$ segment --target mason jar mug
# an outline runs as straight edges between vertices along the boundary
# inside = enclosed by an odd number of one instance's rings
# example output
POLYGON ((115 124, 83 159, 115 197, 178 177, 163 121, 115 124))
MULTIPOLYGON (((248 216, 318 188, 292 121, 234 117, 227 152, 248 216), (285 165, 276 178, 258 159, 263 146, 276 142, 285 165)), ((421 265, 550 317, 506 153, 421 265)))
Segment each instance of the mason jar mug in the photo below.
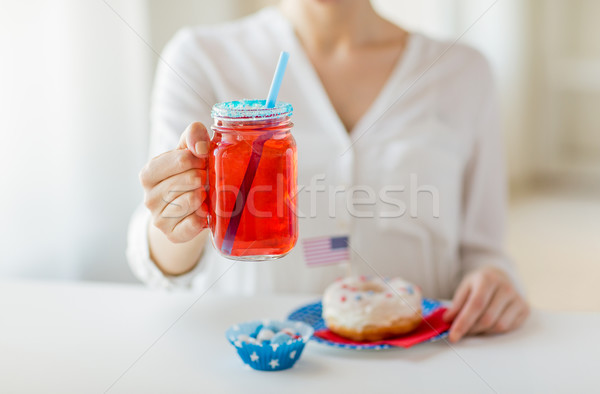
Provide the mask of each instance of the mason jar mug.
POLYGON ((210 143, 208 164, 209 202, 208 222, 214 247, 224 256, 232 259, 256 261, 280 258, 288 253, 294 246, 298 237, 298 228, 296 211, 297 173, 297 152, 294 138, 291 133, 293 125, 291 119, 293 110, 290 104, 278 101, 274 108, 265 108, 265 100, 241 100, 214 104, 211 114, 214 120, 212 127, 213 135, 210 143))

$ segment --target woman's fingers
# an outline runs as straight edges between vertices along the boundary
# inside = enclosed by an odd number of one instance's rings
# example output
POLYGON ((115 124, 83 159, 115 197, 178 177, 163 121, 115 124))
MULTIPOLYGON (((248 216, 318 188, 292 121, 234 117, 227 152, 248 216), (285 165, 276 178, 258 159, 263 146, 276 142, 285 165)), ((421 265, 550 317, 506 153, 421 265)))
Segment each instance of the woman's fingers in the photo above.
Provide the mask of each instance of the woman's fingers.
POLYGON ((208 215, 209 211, 209 206, 205 196, 204 202, 201 205, 196 211, 195 214, 207 220, 208 215))
POLYGON ((209 136, 206 128, 201 122, 194 122, 188 126, 181 136, 177 148, 159 155, 148 162, 140 173, 140 180, 145 190, 145 204, 152 214, 154 226, 161 230, 171 242, 184 242, 196 237, 207 225, 207 173, 209 142, 209 136))
POLYGON ((479 318, 488 305, 496 288, 495 283, 491 283, 485 280, 485 276, 477 277, 471 287, 470 293, 464 306, 460 311, 454 320, 450 329, 449 338, 451 342, 456 342, 462 338, 472 327, 473 325, 479 318))
POLYGON ((149 190, 168 178, 195 168, 205 170, 208 162, 209 136, 205 126, 199 122, 195 122, 190 124, 181 136, 177 149, 166 152, 150 160, 142 170, 139 176, 143 187, 147 190, 149 190))
POLYGON ((205 157, 208 153, 209 135, 205 126, 200 122, 194 122, 189 125, 181 136, 177 149, 187 149, 198 157, 205 157))
POLYGON ((470 292, 471 286, 469 282, 464 282, 459 285, 457 290, 453 299, 451 307, 444 313, 443 318, 445 321, 449 322, 455 319, 457 315, 464 305, 467 299, 470 292))
POLYGON ((510 288, 498 287, 491 300, 488 306, 478 320, 473 326, 469 332, 469 334, 477 334, 485 332, 489 330, 494 326, 514 297, 514 295, 510 288))
MULTIPOLYGON (((193 191, 185 192, 166 205, 160 215, 162 217, 166 219, 176 219, 178 221, 198 210, 204 201, 206 195, 206 191, 202 189, 198 189, 193 191)), ((175 227, 176 223, 172 226, 175 227)))
POLYGON ((454 319, 449 334, 450 341, 455 342, 461 339, 466 333, 473 334, 487 332, 494 333, 508 331, 517 327, 524 322, 529 313, 529 308, 526 302, 517 292, 506 273, 496 268, 489 266, 484 266, 465 277, 459 286, 455 295, 453 305, 443 317, 448 321, 454 319))
POLYGON ((522 315, 527 313, 527 308, 525 304, 519 298, 515 298, 506 308, 500 317, 491 329, 490 332, 497 333, 503 333, 517 327, 520 323, 519 321, 522 315))
POLYGON ((153 224, 163 232, 172 243, 184 242, 193 238, 207 225, 206 213, 207 205, 206 201, 208 193, 206 189, 207 179, 207 174, 205 170, 191 169, 187 171, 168 178, 146 192, 146 198, 145 203, 152 213, 153 217, 153 224), (194 217, 187 220, 190 215, 194 217))
POLYGON ((205 170, 207 165, 207 157, 199 158, 187 150, 173 150, 164 153, 154 158, 147 163, 140 173, 140 180, 144 188, 148 191, 166 179, 178 174, 194 169, 205 170))
POLYGON ((205 170, 191 169, 183 173, 175 175, 164 180, 145 193, 145 205, 155 214, 163 211, 166 205, 185 193, 194 190, 200 189, 205 190, 207 182, 207 174, 205 170))
POLYGON ((201 208, 205 198, 206 192, 202 188, 184 193, 166 205, 163 211, 155 215, 153 223, 158 228, 167 236, 170 241, 175 242, 182 242, 183 238, 188 239, 192 232, 197 231, 191 235, 197 235, 202 229, 202 217, 196 214, 196 211, 201 208), (196 218, 191 221, 194 226, 189 225, 183 226, 184 230, 179 229, 175 231, 178 225, 186 220, 190 215, 196 218))
POLYGON ((182 220, 178 222, 171 232, 169 239, 173 242, 184 242, 195 237, 204 229, 208 227, 207 218, 194 213, 187 216, 182 220))
POLYGON ((525 304, 522 311, 517 317, 515 321, 514 328, 517 328, 521 326, 525 321, 528 317, 530 312, 529 308, 527 304, 525 304))

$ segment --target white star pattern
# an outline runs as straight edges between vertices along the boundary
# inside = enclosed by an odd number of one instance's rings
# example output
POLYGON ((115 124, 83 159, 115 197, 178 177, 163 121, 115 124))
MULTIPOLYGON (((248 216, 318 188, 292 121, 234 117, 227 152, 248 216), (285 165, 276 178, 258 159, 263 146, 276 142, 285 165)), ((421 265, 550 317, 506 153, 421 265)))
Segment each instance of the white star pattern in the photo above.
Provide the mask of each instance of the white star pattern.
POLYGON ((289 356, 290 356, 291 359, 294 359, 296 354, 296 350, 295 350, 291 352, 289 356))
POLYGON ((271 344, 271 346, 274 352, 275 351, 276 351, 279 346, 279 344, 271 344))
POLYGON ((279 364, 278 359, 272 359, 269 363, 269 364, 272 368, 273 369, 279 366, 279 364))
POLYGON ((256 353, 257 352, 253 352, 250 356, 251 361, 254 362, 258 361, 259 357, 256 353))
POLYGON ((234 342, 234 345, 237 347, 241 348, 242 346, 242 345, 241 341, 238 340, 234 342))

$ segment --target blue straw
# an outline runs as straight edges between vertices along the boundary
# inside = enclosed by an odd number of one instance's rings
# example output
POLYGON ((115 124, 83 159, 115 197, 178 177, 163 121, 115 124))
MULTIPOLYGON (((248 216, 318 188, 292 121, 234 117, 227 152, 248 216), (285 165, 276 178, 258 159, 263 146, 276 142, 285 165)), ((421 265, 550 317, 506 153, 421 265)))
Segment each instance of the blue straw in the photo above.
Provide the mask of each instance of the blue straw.
MULTIPOLYGON (((230 219, 221 247, 221 251, 227 255, 231 254, 243 211, 261 158, 265 142, 270 139, 273 133, 269 132, 257 138, 252 145, 252 151, 236 200, 233 211, 235 213, 230 219)), ((278 95, 289 56, 288 52, 282 51, 280 56, 272 82, 266 104, 266 108, 275 108, 276 100, 278 95)))
POLYGON ((288 61, 289 57, 289 53, 283 50, 280 55, 279 59, 273 79, 270 88, 266 102, 266 108, 274 108, 276 103, 277 98, 280 88, 285 71, 288 61))

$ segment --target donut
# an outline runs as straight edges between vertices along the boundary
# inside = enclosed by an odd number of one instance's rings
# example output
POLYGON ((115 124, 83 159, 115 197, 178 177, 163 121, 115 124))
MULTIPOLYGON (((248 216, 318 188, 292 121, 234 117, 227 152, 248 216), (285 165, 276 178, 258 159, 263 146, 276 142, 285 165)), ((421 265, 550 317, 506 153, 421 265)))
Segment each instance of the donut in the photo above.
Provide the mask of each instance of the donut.
POLYGON ((422 320, 421 309, 422 296, 420 288, 400 278, 386 280, 376 277, 352 276, 337 280, 327 287, 322 300, 323 310, 322 315, 329 330, 345 338, 360 342, 377 341, 408 333, 418 327, 422 320))

